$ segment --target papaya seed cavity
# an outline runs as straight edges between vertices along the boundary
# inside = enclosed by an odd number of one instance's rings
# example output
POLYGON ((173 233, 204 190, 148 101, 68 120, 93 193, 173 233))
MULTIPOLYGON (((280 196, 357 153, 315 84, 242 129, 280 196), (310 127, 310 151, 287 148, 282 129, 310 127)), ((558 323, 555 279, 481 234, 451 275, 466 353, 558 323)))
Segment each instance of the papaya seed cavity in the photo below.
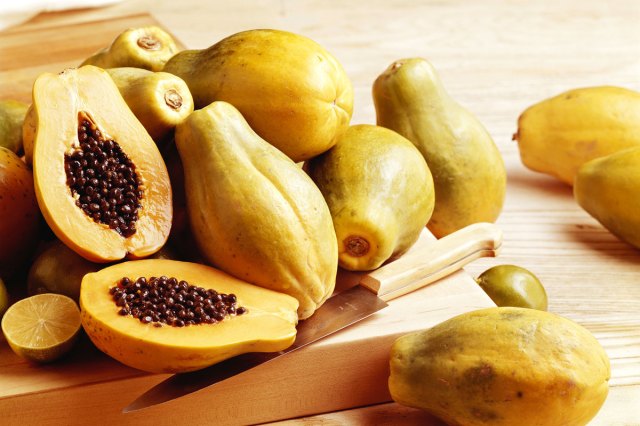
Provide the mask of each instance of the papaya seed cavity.
POLYGON ((370 248, 370 244, 367 240, 360 236, 352 235, 347 237, 344 241, 344 245, 347 251, 351 256, 356 257, 361 257, 365 255, 369 252, 370 248))
POLYGON ((69 188, 77 206, 89 217, 98 223, 106 224, 110 228, 126 238, 135 234, 138 217, 143 191, 135 166, 117 142, 101 132, 86 112, 80 112, 78 116, 78 146, 64 156, 64 167, 69 188))
POLYGON ((230 316, 247 314, 247 308, 237 305, 237 297, 234 293, 229 294, 219 293, 215 290, 191 285, 185 281, 172 277, 161 276, 159 277, 140 277, 134 280, 124 277, 113 287, 109 291, 115 304, 118 308, 118 314, 122 316, 130 315, 145 324, 153 323, 154 327, 161 327, 163 324, 178 327, 200 324, 215 324, 230 316))

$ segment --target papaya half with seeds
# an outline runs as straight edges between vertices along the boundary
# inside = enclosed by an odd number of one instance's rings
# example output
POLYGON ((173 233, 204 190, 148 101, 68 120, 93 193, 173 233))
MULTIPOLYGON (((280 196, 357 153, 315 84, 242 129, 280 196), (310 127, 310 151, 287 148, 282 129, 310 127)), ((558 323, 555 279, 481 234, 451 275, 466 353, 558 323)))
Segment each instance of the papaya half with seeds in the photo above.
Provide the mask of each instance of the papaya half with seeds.
POLYGON ((82 326, 92 341, 102 351, 128 366, 155 373, 176 373, 197 370, 246 352, 276 352, 285 349, 295 341, 298 301, 293 297, 246 283, 214 268, 199 264, 167 260, 137 260, 121 263, 86 275, 82 282, 80 299, 82 326), (238 308, 226 308, 226 313, 213 320, 218 304, 231 300, 238 308), (126 302, 119 303, 122 294, 138 294, 140 298, 128 297, 126 302), (134 311, 138 303, 148 303, 144 313, 134 311), (158 296, 145 296, 145 289, 155 285, 153 289, 158 296), (181 298, 193 301, 195 308, 180 302, 181 298), (122 278, 129 278, 129 283, 122 278), (122 310, 131 312, 123 314, 122 310))
POLYGON ((427 164, 419 151, 410 141, 391 130, 373 125, 356 125, 350 127, 330 150, 307 162, 308 172, 323 194, 331 211, 339 246, 339 265, 347 270, 373 270, 390 258, 400 256, 415 243, 432 214, 435 200, 433 179, 427 164))
POLYGON ((329 209, 320 191, 308 175, 286 155, 259 137, 250 127, 239 111, 228 103, 219 101, 191 114, 176 130, 176 143, 184 168, 185 188, 190 225, 203 257, 211 264, 245 281, 293 296, 301 303, 298 314, 301 319, 309 317, 333 293, 337 272, 338 252, 336 236, 329 209))
POLYGON ((348 126, 353 112, 353 90, 351 82, 339 62, 319 44, 303 36, 284 31, 261 29, 240 32, 232 35, 203 50, 188 50, 180 52, 170 59, 163 70, 181 77, 187 84, 194 98, 196 108, 202 108, 214 101, 225 101, 235 106, 258 135, 282 151, 295 161, 302 161, 315 156, 329 149, 348 126))
POLYGON ((172 218, 172 198, 170 182, 165 164, 155 143, 128 107, 107 72, 97 67, 86 66, 78 69, 69 69, 58 75, 43 74, 36 80, 33 90, 33 112, 35 133, 33 151, 33 169, 36 195, 42 214, 57 237, 80 255, 93 262, 111 262, 125 257, 138 258, 149 256, 159 250, 168 239, 172 218))
POLYGON ((165 142, 172 137, 175 126, 184 120, 194 110, 193 99, 185 82, 175 75, 163 72, 154 72, 138 68, 128 67, 109 68, 107 71, 116 84, 126 102, 132 111, 147 130, 151 137, 158 143, 165 142))
POLYGON ((167 61, 179 50, 172 36, 158 26, 146 26, 145 27, 131 28, 124 31, 115 38, 111 45, 102 49, 83 61, 79 66, 92 65, 102 68, 133 67, 147 69, 153 71, 161 71, 167 61))

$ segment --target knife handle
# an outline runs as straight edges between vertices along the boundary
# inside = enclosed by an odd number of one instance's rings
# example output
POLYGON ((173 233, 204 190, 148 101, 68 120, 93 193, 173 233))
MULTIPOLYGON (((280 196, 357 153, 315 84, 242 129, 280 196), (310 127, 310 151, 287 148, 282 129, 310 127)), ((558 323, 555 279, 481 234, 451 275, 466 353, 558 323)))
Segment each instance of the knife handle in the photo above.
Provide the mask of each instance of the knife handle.
POLYGON ((468 226, 437 240, 432 240, 433 236, 425 229, 416 243, 407 252, 397 259, 362 277, 360 284, 377 294, 383 301, 388 301, 423 287, 448 275, 458 270, 473 260, 483 257, 494 257, 498 254, 502 241, 502 232, 496 225, 489 223, 477 223, 468 226))

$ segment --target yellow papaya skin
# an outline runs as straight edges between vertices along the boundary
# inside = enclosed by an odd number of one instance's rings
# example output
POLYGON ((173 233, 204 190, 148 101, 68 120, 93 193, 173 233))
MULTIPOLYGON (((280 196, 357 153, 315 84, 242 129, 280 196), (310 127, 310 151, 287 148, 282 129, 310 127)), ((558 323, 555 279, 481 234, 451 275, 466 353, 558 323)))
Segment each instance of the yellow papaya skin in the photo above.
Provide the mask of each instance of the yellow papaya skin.
POLYGON ((298 314, 301 320, 308 317, 333 293, 337 271, 338 252, 336 236, 329 209, 321 193, 308 175, 288 157, 259 137, 250 127, 236 108, 227 102, 218 101, 192 114, 176 128, 176 143, 183 165, 189 222, 201 253, 207 262, 238 278, 256 285, 291 295, 300 301, 298 314))
POLYGON ((97 52, 82 62, 79 66, 92 65, 102 68, 127 67, 134 67, 146 69, 153 71, 161 71, 167 61, 179 50, 172 36, 159 27, 155 26, 144 26, 146 27, 130 28, 124 31, 115 38, 111 45, 97 52))
POLYGON ((25 116, 29 105, 20 101, 12 100, 0 100, 0 146, 9 149, 18 155, 23 151, 22 144, 22 129, 25 116))
POLYGON ((119 67, 106 70, 114 81, 124 99, 129 107, 146 129, 156 143, 163 143, 172 137, 175 126, 184 120, 194 110, 193 99, 185 82, 175 75, 163 72, 155 72, 133 67, 119 67))
POLYGON ((574 198, 581 207, 604 226, 608 230, 619 238, 635 247, 640 249, 640 200, 638 196, 640 189, 640 148, 631 148, 586 162, 579 168, 573 187, 574 198))
POLYGON ((435 208, 427 227, 438 238, 442 237, 473 223, 482 222, 495 222, 502 210, 506 189, 506 172, 502 157, 491 137, 479 120, 447 94, 433 66, 423 58, 410 58, 396 61, 374 81, 373 95, 378 125, 391 129, 413 142, 423 155, 432 173, 435 187, 435 208))
POLYGON ((353 112, 353 87, 340 63, 324 48, 310 39, 290 32, 264 29, 246 31, 234 34, 203 50, 188 50, 178 53, 167 62, 163 70, 181 77, 187 84, 194 98, 196 108, 202 108, 214 101, 227 101, 239 110, 255 132, 282 151, 295 161, 302 161, 313 157, 329 149, 348 126, 353 112))
POLYGON ((361 124, 350 127, 331 150, 307 162, 308 172, 323 194, 329 206, 338 238, 340 266, 348 270, 373 270, 389 259, 401 255, 415 243, 431 215, 434 207, 434 190, 432 177, 424 158, 410 141, 389 129, 372 125, 361 124))
POLYGON ((551 175, 572 186, 579 167, 589 160, 600 157, 628 148, 640 145, 640 93, 620 87, 599 86, 574 89, 542 101, 529 107, 519 116, 517 133, 513 136, 518 144, 521 160, 524 165, 531 170, 551 175))
POLYGON ((401 404, 426 410, 453 426, 479 426, 483 425, 508 426, 585 426, 597 413, 607 397, 610 374, 610 363, 605 351, 589 331, 572 321, 549 312, 519 307, 495 307, 470 312, 451 318, 430 329, 402 336, 393 345, 391 350, 389 388, 393 399, 401 404))

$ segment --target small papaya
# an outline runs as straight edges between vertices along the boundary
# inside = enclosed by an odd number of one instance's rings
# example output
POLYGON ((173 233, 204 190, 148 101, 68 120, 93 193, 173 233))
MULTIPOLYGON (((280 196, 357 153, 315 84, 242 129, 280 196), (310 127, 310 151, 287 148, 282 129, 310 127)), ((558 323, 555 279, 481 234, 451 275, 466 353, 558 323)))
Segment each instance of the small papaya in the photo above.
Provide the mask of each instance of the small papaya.
POLYGON ((153 71, 161 71, 165 64, 179 49, 175 41, 171 35, 158 26, 147 26, 127 29, 118 35, 109 46, 100 50, 83 61, 79 66, 92 65, 102 68, 129 67, 141 68, 153 71))
POLYGON ((373 95, 376 112, 377 124, 395 131, 412 141, 423 155, 432 173, 435 187, 435 207, 427 227, 438 239, 473 223, 496 221, 502 211, 506 190, 506 171, 502 157, 492 138, 480 121, 469 111, 456 102, 446 91, 434 67, 422 57, 395 61, 374 81, 373 95))
POLYGON ((199 264, 169 260, 146 259, 120 263, 84 276, 81 286, 80 301, 82 326, 93 343, 106 354, 131 367, 155 373, 177 373, 197 370, 245 352, 276 352, 285 349, 295 341, 298 301, 293 297, 246 283, 214 268, 199 264))
POLYGON ((128 107, 108 73, 100 68, 88 65, 77 69, 69 69, 57 75, 46 73, 39 76, 34 84, 32 124, 35 130, 33 149, 33 169, 36 197, 44 218, 57 237, 78 254, 93 262, 108 262, 129 257, 137 258, 146 257, 158 251, 165 243, 169 234, 172 217, 171 187, 166 167, 158 148, 145 129, 128 107))
POLYGON ((330 211, 320 191, 308 175, 286 155, 258 136, 236 108, 229 103, 217 101, 204 108, 193 112, 176 130, 176 144, 183 164, 186 199, 190 225, 202 255, 208 263, 247 282, 291 295, 299 301, 298 315, 302 319, 309 317, 333 292, 337 275, 338 247, 330 211))
POLYGON ((309 174, 323 194, 331 212, 339 246, 339 265, 346 270, 373 270, 390 258, 399 256, 409 249, 417 240, 432 214, 435 200, 433 179, 427 164, 419 151, 410 141, 393 131, 379 126, 362 124, 349 127, 330 150, 308 161, 306 165, 309 174))
POLYGON ((495 307, 468 312, 449 319, 429 329, 402 336, 393 343, 390 358, 389 390, 393 399, 401 404, 425 410, 452 425, 476 426, 485 425, 558 426, 584 426, 596 415, 608 395, 610 372, 609 358, 594 336, 585 328, 570 320, 546 311, 516 307, 495 307))
POLYGON ((544 100, 527 108, 518 118, 518 128, 512 139, 517 141, 522 163, 531 170, 551 175, 568 184, 573 186, 579 167, 589 160, 607 155, 627 148, 640 146, 640 92, 614 86, 597 86, 573 89, 544 100))
POLYGON ((107 71, 116 84, 121 94, 134 114, 143 125, 151 137, 159 144, 165 143, 172 138, 175 126, 184 120, 194 110, 193 99, 184 81, 175 75, 163 72, 157 72, 131 67, 108 68, 107 71))

